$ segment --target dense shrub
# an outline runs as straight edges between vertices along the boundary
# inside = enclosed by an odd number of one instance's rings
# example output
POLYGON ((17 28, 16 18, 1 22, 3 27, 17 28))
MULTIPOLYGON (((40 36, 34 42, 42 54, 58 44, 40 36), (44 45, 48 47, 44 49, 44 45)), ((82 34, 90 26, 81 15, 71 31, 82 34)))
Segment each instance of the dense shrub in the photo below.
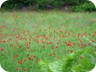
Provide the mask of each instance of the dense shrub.
POLYGON ((72 11, 77 12, 81 12, 90 11, 94 11, 95 9, 94 3, 93 5, 91 2, 87 2, 85 3, 77 6, 73 6, 72 9, 72 11))

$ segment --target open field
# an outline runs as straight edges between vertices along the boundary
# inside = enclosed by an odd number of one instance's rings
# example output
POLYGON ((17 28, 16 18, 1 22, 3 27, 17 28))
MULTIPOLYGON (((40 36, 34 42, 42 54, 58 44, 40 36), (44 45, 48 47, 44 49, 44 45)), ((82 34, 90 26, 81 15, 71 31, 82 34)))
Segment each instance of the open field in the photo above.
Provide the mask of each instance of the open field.
MULTIPOLYGON (((49 61, 47 62, 52 62, 63 58, 68 54, 76 51, 81 50, 87 47, 91 46, 91 44, 84 39, 84 36, 94 43, 96 43, 96 13, 68 13, 57 11, 52 11, 48 12, 10 12, 0 13, 0 63, 4 69, 10 72, 40 72, 40 70, 38 68, 38 62, 43 59, 49 61)), ((96 52, 96 46, 94 46, 94 52, 96 52)))

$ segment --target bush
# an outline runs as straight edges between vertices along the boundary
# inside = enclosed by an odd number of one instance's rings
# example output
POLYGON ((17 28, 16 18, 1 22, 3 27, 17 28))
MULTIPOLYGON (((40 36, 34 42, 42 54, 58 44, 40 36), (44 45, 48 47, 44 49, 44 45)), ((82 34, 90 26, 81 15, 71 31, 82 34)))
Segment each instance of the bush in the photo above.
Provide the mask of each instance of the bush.
POLYGON ((72 9, 73 12, 81 12, 90 11, 88 12, 93 11, 95 10, 95 6, 90 2, 87 2, 78 6, 73 6, 72 9))

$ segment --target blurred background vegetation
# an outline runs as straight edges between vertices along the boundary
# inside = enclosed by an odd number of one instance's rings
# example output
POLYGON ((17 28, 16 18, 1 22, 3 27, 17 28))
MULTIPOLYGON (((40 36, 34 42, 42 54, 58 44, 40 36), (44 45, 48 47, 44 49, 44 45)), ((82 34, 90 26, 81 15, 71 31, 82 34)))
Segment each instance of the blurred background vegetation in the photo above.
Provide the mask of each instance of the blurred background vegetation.
POLYGON ((2 6, 2 9, 9 10, 22 10, 26 11, 31 10, 48 10, 57 9, 66 11, 79 12, 92 11, 96 11, 94 4, 87 0, 10 0, 6 1, 2 6))

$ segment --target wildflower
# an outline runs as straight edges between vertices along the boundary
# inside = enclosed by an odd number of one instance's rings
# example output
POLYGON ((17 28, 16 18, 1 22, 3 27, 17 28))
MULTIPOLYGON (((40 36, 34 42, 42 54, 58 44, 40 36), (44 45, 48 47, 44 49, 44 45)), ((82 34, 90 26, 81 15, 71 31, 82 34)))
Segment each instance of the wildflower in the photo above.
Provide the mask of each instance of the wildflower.
POLYGON ((10 44, 11 48, 13 45, 14 44, 10 44))
POLYGON ((70 43, 66 43, 67 46, 71 46, 71 44, 70 43))
POLYGON ((13 56, 13 59, 16 59, 16 56, 13 56))
POLYGON ((83 59, 85 57, 81 56, 80 55, 80 59, 83 59))
POLYGON ((42 48, 45 48, 45 46, 42 46, 42 48))
POLYGON ((91 41, 94 42, 94 40, 91 41))
POLYGON ((2 51, 3 53, 4 49, 5 48, 1 48, 0 51, 2 51))
POLYGON ((51 40, 49 43, 48 41, 48 44, 52 44, 51 40))
POLYGON ((58 48, 58 46, 55 47, 58 48))
POLYGON ((35 54, 33 57, 36 58, 35 54))
POLYGON ((19 68, 16 68, 16 70, 19 70, 19 68))
POLYGON ((49 54, 49 56, 52 56, 52 54, 49 54))
POLYGON ((31 60, 34 60, 34 58, 31 58, 31 60))
POLYGON ((4 54, 1 55, 4 56, 4 54))
POLYGON ((24 71, 28 71, 28 68, 24 68, 24 71))
POLYGON ((52 49, 54 49, 54 46, 52 46, 52 49))
POLYGON ((28 57, 28 60, 31 60, 31 57, 28 57))
POLYGON ((18 64, 22 64, 22 61, 18 61, 18 64))
POLYGON ((78 37, 82 36, 80 35, 82 34, 78 34, 78 37))
POLYGON ((42 43, 45 43, 45 40, 42 40, 42 43))

